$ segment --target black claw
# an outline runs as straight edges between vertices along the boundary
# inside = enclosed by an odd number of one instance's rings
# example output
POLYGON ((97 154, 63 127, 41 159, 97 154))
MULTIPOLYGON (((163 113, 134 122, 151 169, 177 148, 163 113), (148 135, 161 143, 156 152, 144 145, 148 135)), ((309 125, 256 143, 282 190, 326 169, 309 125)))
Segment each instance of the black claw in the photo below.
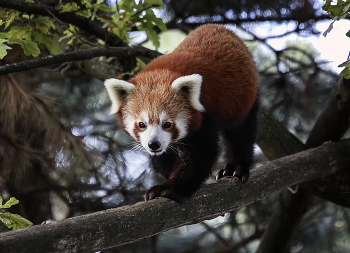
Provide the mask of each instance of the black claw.
POLYGON ((225 168, 225 169, 219 171, 216 177, 216 180, 219 180, 224 177, 228 177, 232 176, 238 178, 244 185, 249 179, 249 171, 243 170, 239 167, 237 168, 235 164, 233 163, 229 163, 225 168))
POLYGON ((216 179, 217 181, 224 177, 223 173, 224 175, 224 170, 220 170, 216 176, 216 179))
POLYGON ((249 174, 247 175, 242 176, 242 178, 241 182, 244 184, 248 182, 249 178, 249 174))
POLYGON ((249 178, 249 171, 248 173, 244 173, 242 176, 242 173, 238 170, 237 170, 234 176, 235 177, 236 177, 244 184, 248 182, 249 178))

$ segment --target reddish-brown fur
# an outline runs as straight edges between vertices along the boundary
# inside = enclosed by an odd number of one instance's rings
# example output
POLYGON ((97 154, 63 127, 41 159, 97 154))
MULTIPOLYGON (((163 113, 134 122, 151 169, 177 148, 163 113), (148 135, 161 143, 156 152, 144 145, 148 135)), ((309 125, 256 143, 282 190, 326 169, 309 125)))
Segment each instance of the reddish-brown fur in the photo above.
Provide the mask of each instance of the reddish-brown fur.
MULTIPOLYGON (((238 36, 223 26, 210 24, 202 26, 191 33, 172 53, 160 57, 154 60, 135 77, 128 81, 136 86, 141 99, 148 95, 146 99, 138 100, 140 109, 145 107, 145 102, 149 108, 151 102, 154 107, 167 105, 158 103, 162 100, 158 96, 163 92, 169 94, 163 94, 177 100, 181 99, 170 87, 173 81, 181 76, 195 74, 199 74, 203 77, 200 100, 204 107, 207 113, 220 123, 224 123, 230 120, 240 120, 245 118, 248 114, 257 98, 258 90, 258 77, 254 62, 248 49, 238 36)), ((200 127, 201 121, 201 113, 192 109, 191 117, 190 130, 194 131, 200 127)), ((170 100, 166 102, 171 105, 168 110, 177 112, 170 100)))

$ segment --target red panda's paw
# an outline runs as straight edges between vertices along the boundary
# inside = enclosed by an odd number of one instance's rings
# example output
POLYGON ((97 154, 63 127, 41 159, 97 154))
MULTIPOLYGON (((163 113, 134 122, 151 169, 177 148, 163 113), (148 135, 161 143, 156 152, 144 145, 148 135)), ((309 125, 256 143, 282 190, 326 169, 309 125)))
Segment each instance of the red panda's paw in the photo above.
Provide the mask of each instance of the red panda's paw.
POLYGON ((244 170, 240 168, 238 169, 236 169, 233 176, 238 178, 242 183, 246 183, 248 182, 250 173, 249 174, 249 169, 245 170, 244 170))
POLYGON ((242 167, 235 166, 237 165, 233 163, 230 163, 226 165, 225 169, 219 171, 216 177, 216 179, 217 181, 224 177, 237 177, 242 183, 246 183, 249 179, 249 168, 245 169, 242 167))
POLYGON ((187 198, 178 194, 174 189, 174 187, 170 187, 167 185, 163 185, 158 185, 151 187, 145 195, 144 193, 144 200, 146 201, 154 199, 158 197, 164 197, 175 201, 180 203, 187 199, 187 198))

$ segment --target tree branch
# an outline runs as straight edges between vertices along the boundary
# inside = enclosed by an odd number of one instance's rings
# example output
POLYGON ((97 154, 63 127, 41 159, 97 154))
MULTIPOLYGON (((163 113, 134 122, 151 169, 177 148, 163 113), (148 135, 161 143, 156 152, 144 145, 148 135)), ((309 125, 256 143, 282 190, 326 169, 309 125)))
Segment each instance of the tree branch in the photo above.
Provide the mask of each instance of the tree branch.
MULTIPOLYGON (((350 206, 349 187, 344 189, 344 185, 349 185, 350 173, 348 168, 326 178, 314 181, 303 184, 301 185, 310 192, 301 189, 295 194, 291 194, 288 190, 283 190, 280 195, 280 201, 276 206, 270 221, 269 225, 264 234, 258 249, 256 253, 284 253, 289 252, 292 241, 301 221, 303 216, 306 212, 311 201, 311 192, 320 197, 345 206, 350 206), (343 180, 343 184, 338 183, 343 180)), ((261 147, 269 159, 275 159, 289 153, 290 154, 320 145, 324 142, 330 140, 339 141, 350 126, 350 80, 345 80, 341 79, 339 83, 332 93, 329 101, 325 109, 318 119, 310 134, 305 146, 282 126, 278 127, 273 121, 266 116, 262 115, 261 127, 263 131, 259 132, 263 141, 261 147), (269 131, 268 126, 275 131, 269 131), (278 135, 278 142, 274 141, 278 135)))
MULTIPOLYGON (((349 128, 350 124, 350 80, 348 79, 341 78, 336 88, 332 91, 331 96, 324 110, 315 124, 306 143, 307 147, 314 147, 328 140, 335 141, 340 140, 349 128)), ((311 182, 301 185, 306 189, 318 197, 346 207, 350 207, 350 187, 349 183, 350 179, 350 169, 344 170, 324 179, 319 179, 314 182, 311 182)))
POLYGON ((3 66, 0 66, 0 75, 2 75, 32 69, 54 64, 58 64, 66 62, 77 61, 89 59, 96 57, 104 56, 111 57, 144 57, 152 59, 157 57, 161 55, 159 52, 138 46, 139 47, 117 47, 103 48, 84 50, 75 51, 53 56, 52 55, 27 61, 11 64, 7 64, 3 66))
MULTIPOLYGON (((310 201, 312 195, 308 192, 300 188, 295 195, 286 189, 281 191, 279 198, 279 202, 275 205, 273 214, 263 235, 258 249, 256 253, 263 253, 267 252, 272 253, 285 253, 289 252, 295 232, 296 232, 303 216, 307 210, 307 206, 310 201)), ((258 144, 268 159, 273 160, 300 152, 304 151, 306 149, 305 145, 286 129, 283 125, 279 124, 276 120, 265 114, 261 113, 259 125, 259 133, 258 144)))
POLYGON ((305 150, 305 145, 296 137, 286 129, 283 125, 278 122, 273 118, 267 114, 261 111, 258 127, 259 126, 257 143, 262 150, 266 157, 270 160, 274 160, 280 158, 300 152, 305 150))
POLYGON ((341 78, 339 82, 335 88, 332 92, 329 100, 325 108, 319 117, 313 128, 310 133, 309 137, 306 143, 307 147, 314 147, 320 144, 325 141, 339 141, 350 127, 350 79, 341 78))
POLYGON ((296 184, 326 176, 350 165, 350 140, 337 143, 326 143, 320 147, 270 162, 252 171, 251 181, 244 185, 236 180, 231 180, 204 186, 187 202, 181 204, 162 198, 146 202, 141 202, 130 206, 126 206, 55 222, 51 222, 47 224, 34 226, 30 228, 5 233, 1 235, 0 242, 1 250, 8 253, 15 252, 20 252, 25 248, 27 253, 36 252, 90 252, 128 243, 160 233, 167 230, 188 224, 212 218, 237 209, 271 194, 276 191, 291 185, 296 184))

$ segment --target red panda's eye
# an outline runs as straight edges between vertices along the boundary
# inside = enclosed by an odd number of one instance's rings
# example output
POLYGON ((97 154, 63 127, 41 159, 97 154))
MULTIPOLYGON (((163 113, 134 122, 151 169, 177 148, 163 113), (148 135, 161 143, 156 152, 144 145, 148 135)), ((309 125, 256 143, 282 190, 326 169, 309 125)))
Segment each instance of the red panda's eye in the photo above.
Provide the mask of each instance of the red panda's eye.
POLYGON ((139 122, 139 127, 141 128, 145 128, 146 126, 144 122, 139 122))
POLYGON ((171 123, 170 122, 166 122, 163 124, 163 128, 166 129, 170 128, 171 127, 171 123))

